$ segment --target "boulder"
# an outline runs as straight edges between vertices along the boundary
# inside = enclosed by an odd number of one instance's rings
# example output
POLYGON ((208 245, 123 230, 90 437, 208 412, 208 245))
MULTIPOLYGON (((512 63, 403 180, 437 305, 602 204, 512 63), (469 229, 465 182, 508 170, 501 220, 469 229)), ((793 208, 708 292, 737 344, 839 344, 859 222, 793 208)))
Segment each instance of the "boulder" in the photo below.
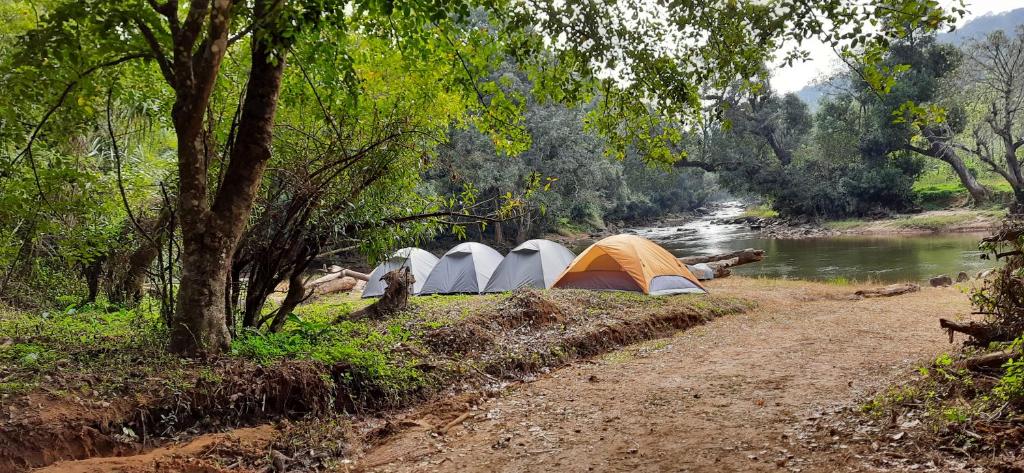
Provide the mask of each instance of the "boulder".
POLYGON ((929 280, 931 287, 945 287, 950 286, 954 283, 951 277, 947 275, 941 275, 932 278, 929 280))
POLYGON ((992 275, 994 271, 995 270, 990 268, 990 269, 983 270, 978 272, 976 276, 977 279, 985 279, 992 275))
POLYGON ((960 283, 965 282, 969 280, 969 276, 966 272, 962 271, 961 271, 957 274, 956 281, 958 283, 960 283))

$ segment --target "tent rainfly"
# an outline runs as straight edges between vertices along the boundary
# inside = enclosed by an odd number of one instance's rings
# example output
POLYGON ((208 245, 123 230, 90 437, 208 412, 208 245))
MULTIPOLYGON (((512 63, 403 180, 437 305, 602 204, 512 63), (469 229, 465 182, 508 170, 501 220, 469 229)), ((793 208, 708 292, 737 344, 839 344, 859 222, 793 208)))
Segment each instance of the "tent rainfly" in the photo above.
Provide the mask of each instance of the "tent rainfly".
POLYGON ((500 253, 484 244, 472 242, 467 242, 456 246, 443 255, 427 278, 423 287, 420 291, 420 295, 431 294, 479 293, 487 284, 492 274, 503 258, 500 253))
POLYGON ((533 239, 525 242, 513 249, 501 262, 491 277, 483 292, 498 292, 511 291, 521 287, 550 288, 560 274, 565 270, 575 257, 572 252, 560 244, 545 239, 533 239))
POLYGON ((653 295, 688 293, 705 293, 706 291, 695 276, 677 259, 665 249, 647 239, 634 235, 620 234, 603 239, 595 243, 582 252, 560 276, 553 286, 559 288, 578 288, 600 290, 616 290, 635 291, 653 295))
POLYGON ((411 294, 418 294, 423 288, 428 276, 439 260, 436 256, 422 249, 411 247, 407 247, 398 250, 384 262, 377 266, 371 273, 362 294, 363 298, 382 296, 387 285, 382 279, 384 275, 391 271, 405 267, 409 269, 414 278, 411 294))

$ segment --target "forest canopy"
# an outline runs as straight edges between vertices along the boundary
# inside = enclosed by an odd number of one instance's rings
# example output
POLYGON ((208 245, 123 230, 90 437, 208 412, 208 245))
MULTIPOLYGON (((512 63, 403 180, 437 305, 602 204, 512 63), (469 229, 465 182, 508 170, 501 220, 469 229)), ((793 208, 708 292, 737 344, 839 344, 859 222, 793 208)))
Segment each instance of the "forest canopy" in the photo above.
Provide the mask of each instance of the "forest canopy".
MULTIPOLYGON (((187 355, 224 352, 239 329, 276 330, 303 294, 288 294, 282 307, 266 309, 266 296, 283 281, 297 281, 316 258, 359 249, 372 258, 445 230, 464 236, 467 224, 517 222, 524 235, 567 223, 598 225, 701 205, 714 181, 697 170, 716 171, 727 186, 763 194, 786 212, 816 215, 861 214, 879 205, 903 205, 924 150, 947 163, 949 147, 978 149, 979 158, 1020 181, 1012 153, 985 156, 980 139, 955 145, 942 134, 949 124, 928 84, 901 85, 900 77, 915 67, 900 60, 901 44, 914 51, 928 47, 916 38, 949 26, 964 10, 944 9, 932 0, 806 2, 801 0, 669 2, 406 2, 307 0, 54 0, 4 2, 0 49, 2 100, 0 108, 0 298, 18 304, 80 303, 102 297, 119 304, 136 304, 144 297, 157 298, 170 331, 169 349, 187 355), (830 44, 852 61, 851 96, 836 98, 813 118, 800 102, 770 92, 764 66, 779 54, 787 64, 807 56, 797 45, 812 37, 830 44), (857 133, 861 142, 881 129, 895 103, 906 116, 899 137, 883 132, 871 152, 835 132, 857 133), (824 194, 792 195, 765 189, 796 190, 791 179, 839 183, 845 198, 833 204, 824 194), (811 158, 810 148, 821 149, 825 160, 811 158)), ((945 79, 937 58, 926 52, 917 73, 945 79)), ((993 110, 994 123, 1017 118, 1006 110, 993 110)), ((987 133, 1012 147, 995 125, 987 133)), ((1007 38, 991 47, 1006 48, 1020 41, 1007 38)))

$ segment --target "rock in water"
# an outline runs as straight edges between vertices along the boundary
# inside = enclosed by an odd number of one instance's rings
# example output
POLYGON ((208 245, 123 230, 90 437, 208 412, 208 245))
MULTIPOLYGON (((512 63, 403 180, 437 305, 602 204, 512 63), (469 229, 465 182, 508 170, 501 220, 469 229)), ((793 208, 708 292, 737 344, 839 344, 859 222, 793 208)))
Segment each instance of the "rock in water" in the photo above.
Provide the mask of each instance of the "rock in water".
POLYGON ((966 272, 962 271, 960 271, 957 275, 956 282, 959 283, 965 282, 969 280, 969 276, 966 272))
POLYGON ((929 280, 931 287, 945 287, 950 286, 954 283, 951 277, 947 275, 941 275, 932 278, 929 280))

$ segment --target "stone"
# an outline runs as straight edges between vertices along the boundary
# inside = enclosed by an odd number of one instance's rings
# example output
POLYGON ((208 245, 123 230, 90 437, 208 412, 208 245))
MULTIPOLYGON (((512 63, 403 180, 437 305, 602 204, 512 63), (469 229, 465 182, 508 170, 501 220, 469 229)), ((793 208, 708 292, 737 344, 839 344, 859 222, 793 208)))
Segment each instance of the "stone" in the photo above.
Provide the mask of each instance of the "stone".
POLYGON ((932 278, 929 280, 931 287, 945 287, 950 286, 954 283, 951 277, 947 275, 941 275, 932 278))
POLYGON ((960 283, 965 282, 969 280, 969 278, 968 274, 964 271, 960 271, 957 275, 956 280, 957 283, 960 283))

